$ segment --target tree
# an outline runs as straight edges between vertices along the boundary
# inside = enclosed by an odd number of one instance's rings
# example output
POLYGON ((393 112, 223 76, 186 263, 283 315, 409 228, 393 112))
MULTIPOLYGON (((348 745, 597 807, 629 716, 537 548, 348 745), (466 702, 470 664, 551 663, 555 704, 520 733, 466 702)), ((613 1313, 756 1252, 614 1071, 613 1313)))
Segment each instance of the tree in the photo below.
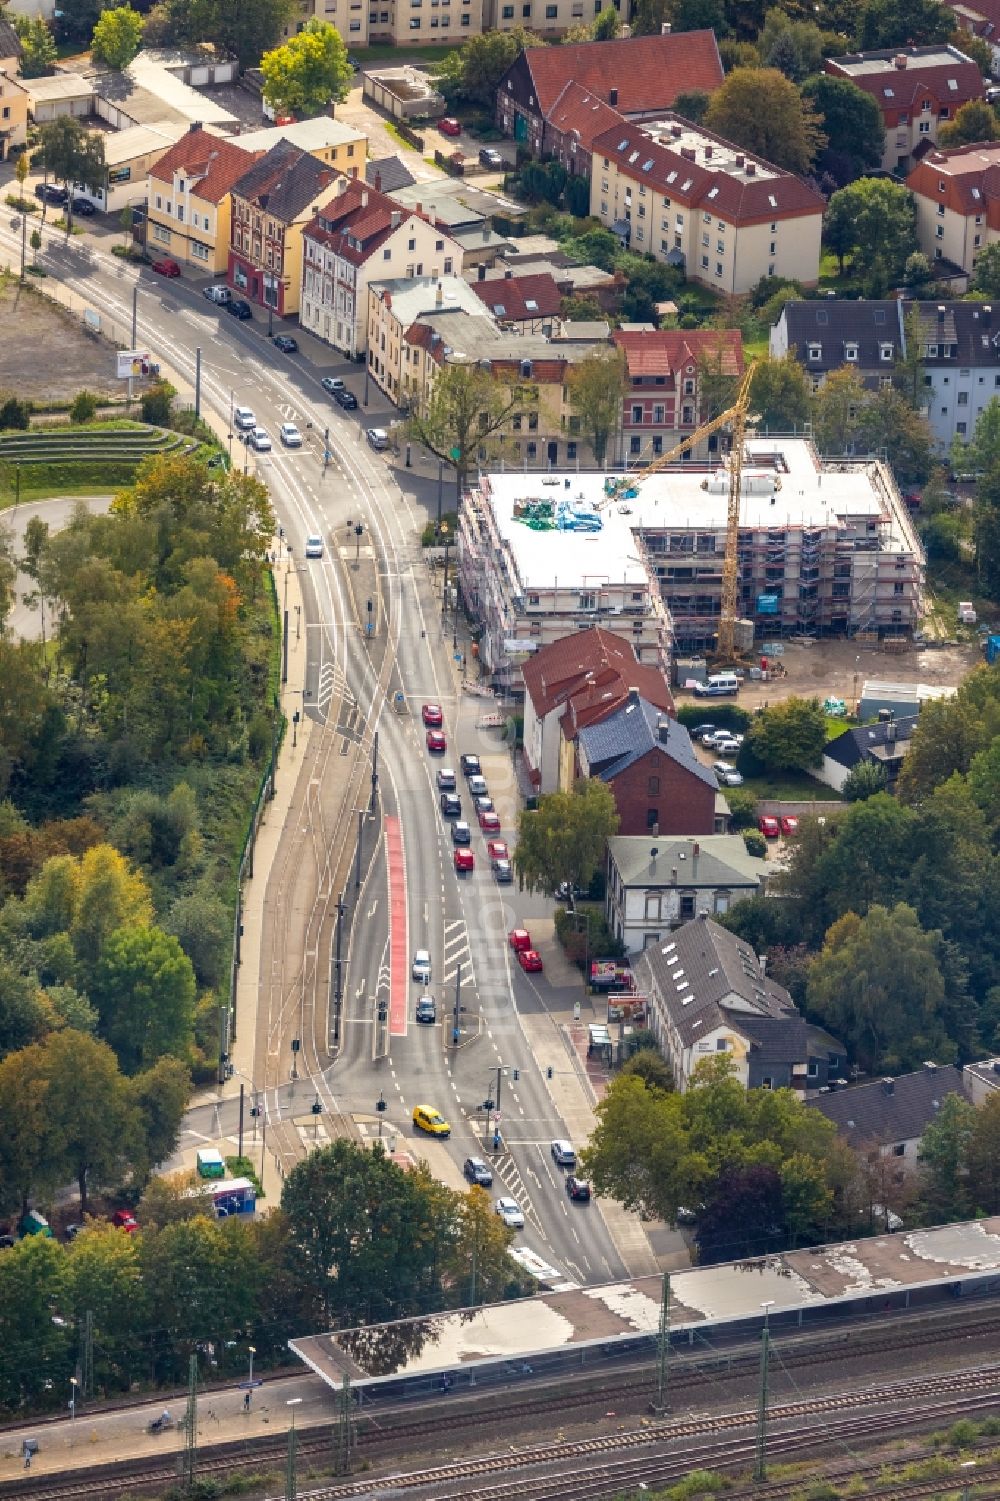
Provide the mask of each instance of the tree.
POLYGON ((688 90, 679 94, 674 101, 672 108, 675 113, 695 124, 699 124, 703 121, 711 99, 710 94, 702 90, 688 90))
POLYGON ((971 290, 992 298, 1000 297, 1000 242, 992 242, 983 247, 977 257, 971 281, 971 290))
POLYGON ((956 439, 952 456, 953 465, 957 465, 961 471, 970 471, 986 476, 1000 470, 1000 401, 995 396, 983 408, 977 418, 971 437, 964 443, 956 439))
POLYGON ((988 42, 983 38, 964 28, 960 28, 959 32, 952 38, 955 45, 967 56, 977 63, 984 78, 988 78, 992 75, 993 67, 993 59, 992 50, 988 42))
POLYGON ((146 1159, 143 1126, 128 1084, 119 1071, 114 1054, 106 1044, 69 1029, 52 1035, 41 1046, 43 1050, 42 1072, 48 1086, 48 1132, 52 1149, 64 1172, 75 1180, 79 1190, 81 1215, 88 1213, 90 1189, 119 1186, 146 1159))
POLYGON ((605 41, 614 39, 618 37, 621 29, 621 19, 618 11, 614 6, 610 5, 601 10, 596 16, 591 26, 591 36, 594 41, 605 41))
POLYGON ((832 194, 828 204, 824 229, 827 242, 841 260, 850 252, 853 272, 860 277, 867 295, 878 296, 900 279, 908 256, 918 248, 916 234, 916 213, 912 195, 903 185, 884 178, 863 178, 832 194))
POLYGON ((794 172, 807 173, 826 140, 816 117, 792 82, 774 68, 736 68, 712 96, 704 121, 707 128, 776 164, 794 172))
POLYGON ((609 440, 620 425, 622 404, 628 389, 628 378, 624 353, 619 349, 596 350, 570 369, 568 380, 571 408, 580 420, 581 429, 589 442, 598 468, 604 465, 609 440))
POLYGON ((210 43, 223 52, 236 56, 241 70, 259 65, 262 55, 276 44, 301 12, 296 0, 242 0, 235 6, 228 0, 166 0, 170 44, 195 44, 210 43))
POLYGON ((993 1091, 977 1110, 964 1148, 964 1165, 967 1172, 971 1202, 973 1207, 990 1215, 1000 1212, 1000 1095, 993 1091))
POLYGON ((176 1148, 181 1124, 191 1090, 191 1077, 186 1067, 176 1058, 163 1056, 149 1069, 131 1079, 131 1094, 144 1126, 147 1169, 154 1169, 168 1158, 176 1148))
POLYGON ((918 1154, 920 1169, 920 1197, 923 1210, 931 1223, 943 1223, 965 1219, 976 1206, 971 1199, 965 1171, 967 1152, 975 1130, 976 1108, 959 1093, 953 1092, 943 1096, 937 1114, 924 1131, 918 1154))
POLYGON ((116 72, 125 69, 133 60, 141 48, 144 25, 142 17, 129 5, 103 10, 94 29, 91 42, 91 54, 94 61, 105 64, 116 72))
POLYGON ((516 1264, 508 1254, 514 1235, 495 1212, 488 1193, 479 1187, 473 1187, 459 1199, 457 1218, 445 1257, 444 1279, 455 1287, 457 1306, 471 1306, 500 1301, 522 1290, 516 1264))
POLYGON ((661 1054, 653 1047, 641 1047, 622 1066, 621 1075, 640 1078, 647 1089, 671 1092, 674 1088, 674 1077, 670 1066, 661 1054))
POLYGON ((937 954, 938 936, 923 931, 912 908, 900 903, 891 910, 873 904, 864 918, 850 911, 832 925, 810 970, 807 990, 809 1011, 846 1042, 854 1059, 868 1072, 908 1069, 917 1066, 926 1058, 952 1059, 955 1052, 941 1025, 946 992, 937 954))
POLYGON ((11 1053, 0 1062, 0 1212, 27 1211, 32 1193, 55 1189, 59 1182, 61 1165, 53 1152, 48 1112, 48 1081, 42 1069, 44 1054, 40 1045, 32 1045, 11 1053))
POLYGON ((587 889, 602 860, 607 839, 617 831, 619 818, 613 795, 607 784, 597 779, 580 779, 571 792, 544 794, 539 798, 537 810, 523 810, 520 815, 518 844, 515 853, 515 865, 521 887, 534 891, 552 892, 562 881, 587 889))
POLYGON ((808 770, 819 765, 827 739, 826 724, 822 706, 818 698, 807 699, 793 696, 780 703, 764 709, 753 719, 748 737, 748 744, 754 756, 769 770, 808 770))
POLYGON ((786 1248, 782 1178, 774 1166, 762 1162, 725 1170, 713 1183, 699 1212, 696 1231, 699 1264, 711 1264, 765 1255, 786 1248))
POLYGON ((493 111, 500 80, 507 69, 525 48, 546 45, 531 32, 519 27, 507 32, 495 31, 469 37, 461 48, 446 55, 436 71, 435 82, 449 102, 463 101, 493 111))
POLYGON ((39 127, 40 147, 36 153, 36 159, 54 179, 65 186, 69 195, 66 212, 67 224, 71 223, 73 190, 78 184, 94 191, 104 188, 106 171, 103 137, 87 131, 75 117, 59 116, 39 127))
POLYGON ((932 438, 927 420, 922 411, 916 409, 899 390, 886 386, 867 394, 858 414, 858 438, 863 452, 875 453, 884 448, 891 450, 894 473, 904 486, 924 483, 930 473, 932 438))
MULTIPOLYGON (((50 75, 58 58, 57 47, 48 24, 41 16, 15 15, 10 16, 21 45, 20 74, 27 79, 50 75)), ((22 158, 26 158, 26 153, 22 153, 22 158)))
POLYGON ((125 926, 110 934, 104 943, 91 994, 100 1016, 102 1032, 115 1050, 123 1070, 130 1074, 149 1067, 166 1054, 183 1059, 192 1046, 196 984, 193 969, 176 938, 153 926, 125 926))
POLYGON ((74 399, 70 408, 70 421, 75 424, 85 424, 93 421, 97 408, 97 397, 92 393, 86 390, 80 390, 74 399))
POLYGON ((334 26, 328 22, 313 17, 283 45, 264 53, 259 65, 264 79, 264 99, 277 113, 294 115, 299 118, 309 118, 326 110, 332 100, 345 99, 352 76, 345 43, 334 26))
POLYGON ((66 1306, 66 1249, 52 1238, 33 1234, 0 1256, 0 1346, 5 1354, 0 1364, 0 1404, 10 1413, 29 1405, 45 1405, 47 1391, 68 1392, 76 1355, 77 1335, 64 1318, 52 1316, 66 1306))
MULTIPOLYGON (((127 1388, 139 1377, 143 1359, 139 1336, 147 1318, 150 1300, 142 1284, 138 1239, 107 1223, 93 1222, 85 1226, 66 1249, 69 1306, 79 1329, 91 1319, 95 1368, 95 1385, 99 1390, 120 1382, 127 1388)), ((143 1218, 144 1233, 150 1229, 143 1218)))
POLYGON ((623 1073, 613 1079, 596 1109, 596 1125, 581 1160, 597 1194, 610 1197, 647 1218, 662 1218, 674 1223, 679 1208, 700 1203, 711 1174, 708 1160, 691 1151, 681 1105, 682 1095, 648 1088, 641 1077, 623 1073))
POLYGON ((983 99, 971 99, 958 108, 953 120, 941 125, 939 132, 939 143, 942 148, 952 148, 965 144, 994 141, 1000 136, 1000 129, 994 109, 983 99))
POLYGON ((955 697, 930 701, 923 705, 896 789, 903 802, 920 804, 939 785, 946 781, 956 772, 967 773, 975 756, 990 745, 1000 730, 1000 671, 984 667, 966 677, 955 697))
POLYGON ((830 42, 838 43, 840 39, 826 35, 812 19, 793 19, 784 11, 776 7, 768 10, 756 43, 764 66, 777 68, 797 83, 808 75, 819 73, 830 42))
POLYGON ((819 72, 803 84, 803 94, 822 121, 828 144, 819 158, 818 167, 827 171, 843 184, 880 165, 884 147, 884 127, 878 106, 874 98, 859 88, 850 80, 819 72))
POLYGON ((860 417, 869 400, 869 394, 858 371, 850 366, 842 366, 830 373, 813 399, 813 418, 815 441, 823 454, 843 454, 852 450, 859 442, 861 430, 860 417))
POLYGON ((863 801, 875 795, 886 791, 887 779, 884 767, 877 761, 863 761, 859 762, 850 770, 841 790, 844 800, 848 802, 863 801))
POLYGON ((33 228, 29 237, 29 242, 32 252, 32 265, 37 267, 37 257, 42 245, 42 237, 40 232, 37 228, 33 228))
POLYGON ((408 435, 428 448, 438 458, 455 470, 458 495, 464 494, 468 474, 481 452, 488 456, 500 450, 506 430, 514 417, 524 415, 537 406, 537 390, 526 384, 509 385, 480 366, 446 364, 435 382, 426 412, 412 413, 406 428, 408 435))
POLYGON ((810 391, 803 368, 790 353, 781 358, 764 356, 758 360, 751 387, 751 408, 758 415, 760 425, 769 431, 784 433, 798 431, 810 418, 810 391))
POLYGON ((955 29, 955 15, 950 7, 935 0, 914 0, 903 9, 897 4, 897 0, 864 0, 856 40, 857 50, 892 49, 910 46, 922 46, 948 42, 955 29))

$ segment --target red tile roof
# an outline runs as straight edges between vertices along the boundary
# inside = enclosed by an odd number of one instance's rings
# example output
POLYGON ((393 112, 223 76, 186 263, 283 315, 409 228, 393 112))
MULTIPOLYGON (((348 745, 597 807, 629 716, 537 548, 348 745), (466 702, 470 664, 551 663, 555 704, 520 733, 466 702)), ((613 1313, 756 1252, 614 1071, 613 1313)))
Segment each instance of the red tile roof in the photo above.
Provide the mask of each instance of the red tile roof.
POLYGON ((420 218, 431 223, 429 214, 416 212, 402 205, 360 179, 349 179, 345 190, 327 202, 302 232, 309 238, 333 250, 345 260, 355 265, 362 265, 382 246, 396 228, 413 218, 420 218))
POLYGON ((534 85, 540 111, 547 119, 570 81, 610 102, 612 88, 618 92, 615 107, 622 115, 646 114, 670 107, 679 93, 696 90, 712 93, 723 82, 723 71, 714 32, 707 30, 597 42, 585 42, 527 49, 524 56, 534 85))
POLYGON ((965 217, 985 214, 987 223, 992 229, 1000 228, 1000 143, 973 143, 947 150, 933 150, 908 174, 907 185, 910 190, 965 217))
POLYGON ((882 113, 895 122, 899 113, 911 113, 920 99, 930 97, 936 113, 942 106, 948 106, 952 113, 964 102, 985 97, 984 82, 978 65, 958 52, 946 61, 934 61, 946 48, 939 47, 903 48, 894 51, 857 53, 826 60, 825 69, 829 74, 847 79, 875 99, 882 113), (850 65, 864 61, 868 64, 864 72, 855 72, 850 65), (871 71, 872 63, 885 62, 878 71, 871 71))
MULTIPOLYGON (((826 204, 822 195, 799 178, 739 148, 699 126, 698 136, 745 158, 746 168, 735 172, 732 166, 682 156, 680 147, 673 147, 644 133, 640 124, 627 122, 599 135, 593 143, 594 153, 612 159, 619 173, 651 188, 655 192, 668 193, 673 202, 697 208, 708 202, 712 213, 734 224, 760 223, 782 218, 821 214, 826 204), (762 165, 765 176, 756 170, 762 165)), ((667 114, 661 120, 675 120, 684 131, 691 132, 691 123, 667 114)))
POLYGON ((601 700, 607 703, 607 714, 618 708, 632 686, 639 687, 643 697, 668 713, 673 711, 673 702, 663 675, 651 666, 637 662, 631 642, 599 627, 595 627, 571 635, 542 648, 525 662, 522 671, 526 690, 539 717, 544 717, 560 704, 567 705, 577 695, 581 695, 581 712, 590 716, 585 722, 594 722, 605 716, 595 711, 601 700), (614 697, 603 700, 604 693, 611 693, 614 697))
POLYGON ((737 329, 699 329, 691 330, 618 331, 613 334, 613 342, 625 352, 629 377, 633 379, 643 376, 670 376, 686 365, 697 362, 701 357, 721 357, 721 374, 736 376, 741 375, 744 367, 741 332, 737 329))
POLYGON ((955 13, 956 21, 958 25, 983 36, 988 40, 993 38, 1000 27, 1000 0, 944 0, 955 13))
POLYGON ((236 181, 264 154, 260 151, 249 151, 232 140, 207 133, 199 126, 195 126, 166 152, 150 170, 150 176, 171 185, 176 172, 183 172, 192 179, 191 190, 197 197, 216 204, 228 194, 236 181))
POLYGON ((574 79, 565 86, 549 113, 548 122, 552 129, 566 135, 574 135, 585 149, 589 151, 595 136, 621 122, 623 116, 590 90, 574 79))
POLYGON ((472 282, 472 289, 489 310, 500 322, 522 322, 559 315, 562 297, 558 286, 550 274, 535 274, 472 282))

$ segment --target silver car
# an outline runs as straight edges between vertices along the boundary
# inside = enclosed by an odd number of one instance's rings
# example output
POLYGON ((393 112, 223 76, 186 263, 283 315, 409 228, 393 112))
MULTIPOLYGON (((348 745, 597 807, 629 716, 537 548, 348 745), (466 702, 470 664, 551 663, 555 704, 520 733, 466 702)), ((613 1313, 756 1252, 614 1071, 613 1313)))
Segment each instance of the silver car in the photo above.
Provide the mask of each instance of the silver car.
POLYGON ((497 1198, 495 1205, 495 1211, 502 1219, 507 1228, 524 1229, 524 1215, 517 1201, 508 1197, 497 1198))
POLYGON ((414 955, 411 968, 412 979, 425 985, 429 984, 431 980, 431 958, 429 952, 425 949, 418 949, 414 955))

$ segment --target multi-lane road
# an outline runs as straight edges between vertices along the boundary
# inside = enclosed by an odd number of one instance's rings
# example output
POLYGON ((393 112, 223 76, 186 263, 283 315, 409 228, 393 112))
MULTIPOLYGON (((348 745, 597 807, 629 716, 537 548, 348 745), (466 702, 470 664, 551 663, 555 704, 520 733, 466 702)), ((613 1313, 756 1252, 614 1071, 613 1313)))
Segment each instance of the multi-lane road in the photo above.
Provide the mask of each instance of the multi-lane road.
MULTIPOLYGON (((497 1193, 517 1197, 527 1219, 521 1242, 575 1283, 605 1280, 625 1271, 598 1204, 570 1203, 548 1147, 566 1133, 546 1081, 577 1064, 553 1027, 553 1056, 533 1058, 523 1022, 560 1001, 543 976, 523 974, 506 941, 509 928, 551 913, 551 902, 494 884, 481 834, 472 821, 475 871, 460 877, 453 868, 450 828, 440 814, 435 771, 468 750, 479 754, 509 842, 513 840, 516 800, 509 756, 495 732, 477 729, 484 703, 463 690, 452 652, 451 625, 442 623, 440 588, 423 562, 418 536, 437 494, 434 481, 417 477, 402 490, 387 462, 364 442, 365 412, 344 413, 322 392, 320 375, 342 374, 359 394, 364 378, 330 352, 321 370, 305 356, 282 356, 267 339, 264 323, 241 324, 203 298, 200 285, 166 282, 145 270, 138 273, 137 342, 193 382, 197 347, 202 351, 202 403, 228 425, 232 403, 250 405, 275 442, 271 453, 247 455, 234 438, 233 463, 246 462, 268 485, 287 545, 276 571, 295 569, 302 593, 307 655, 302 711, 314 722, 290 820, 270 876, 253 1071, 277 1148, 296 1149, 289 1119, 291 1038, 300 1038, 298 1104, 312 1091, 325 1109, 377 1131, 376 1101, 385 1099, 382 1128, 426 1158, 439 1177, 458 1186, 463 1160, 472 1153, 491 1157, 497 1193), (333 1050, 329 974, 338 889, 347 889, 340 1047, 333 1050), (361 887, 336 866, 370 797, 371 745, 377 730, 379 782, 374 817, 365 820, 361 887), (415 1000, 424 987, 409 982, 409 959, 417 947, 431 951, 438 1020, 433 1026, 415 1023, 415 1000), (411 1109, 422 1102, 437 1107, 453 1125, 449 1140, 412 1139, 411 1109), (442 758, 429 756, 419 709, 428 700, 442 705, 449 752, 442 758), (496 1094, 499 1069, 502 1147, 494 1152, 481 1105, 496 1094), (277 431, 284 421, 296 422, 307 440, 301 449, 283 449, 277 431), (461 1036, 456 1047, 452 1031, 456 976, 461 980, 461 1036), (318 533, 326 542, 322 559, 305 560, 305 537, 318 533), (324 430, 329 429, 330 458, 324 463, 324 430)), ((128 327, 137 272, 108 254, 53 234, 41 253, 47 271, 120 329, 128 327)), ((0 244, 13 260, 20 247, 5 222, 0 244)), ((213 1107, 220 1129, 232 1132, 231 1106, 213 1107)), ((459 776, 466 814, 472 803, 459 776)))

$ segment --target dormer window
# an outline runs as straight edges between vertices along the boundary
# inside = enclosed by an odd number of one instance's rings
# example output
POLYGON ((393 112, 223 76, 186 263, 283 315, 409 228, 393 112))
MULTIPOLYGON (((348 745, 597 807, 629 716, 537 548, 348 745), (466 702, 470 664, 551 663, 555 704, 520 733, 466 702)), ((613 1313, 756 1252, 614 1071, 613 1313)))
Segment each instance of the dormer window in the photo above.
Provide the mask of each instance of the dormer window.
POLYGON ((846 362, 856 362, 858 358, 858 345, 855 343, 849 343, 845 345, 844 357, 846 362))
POLYGON ((813 343, 808 346, 808 357, 810 361, 819 361, 822 357, 822 345, 818 343, 813 343))
POLYGON ((882 361, 892 361, 894 354, 894 349, 892 343, 880 343, 880 357, 882 361))

